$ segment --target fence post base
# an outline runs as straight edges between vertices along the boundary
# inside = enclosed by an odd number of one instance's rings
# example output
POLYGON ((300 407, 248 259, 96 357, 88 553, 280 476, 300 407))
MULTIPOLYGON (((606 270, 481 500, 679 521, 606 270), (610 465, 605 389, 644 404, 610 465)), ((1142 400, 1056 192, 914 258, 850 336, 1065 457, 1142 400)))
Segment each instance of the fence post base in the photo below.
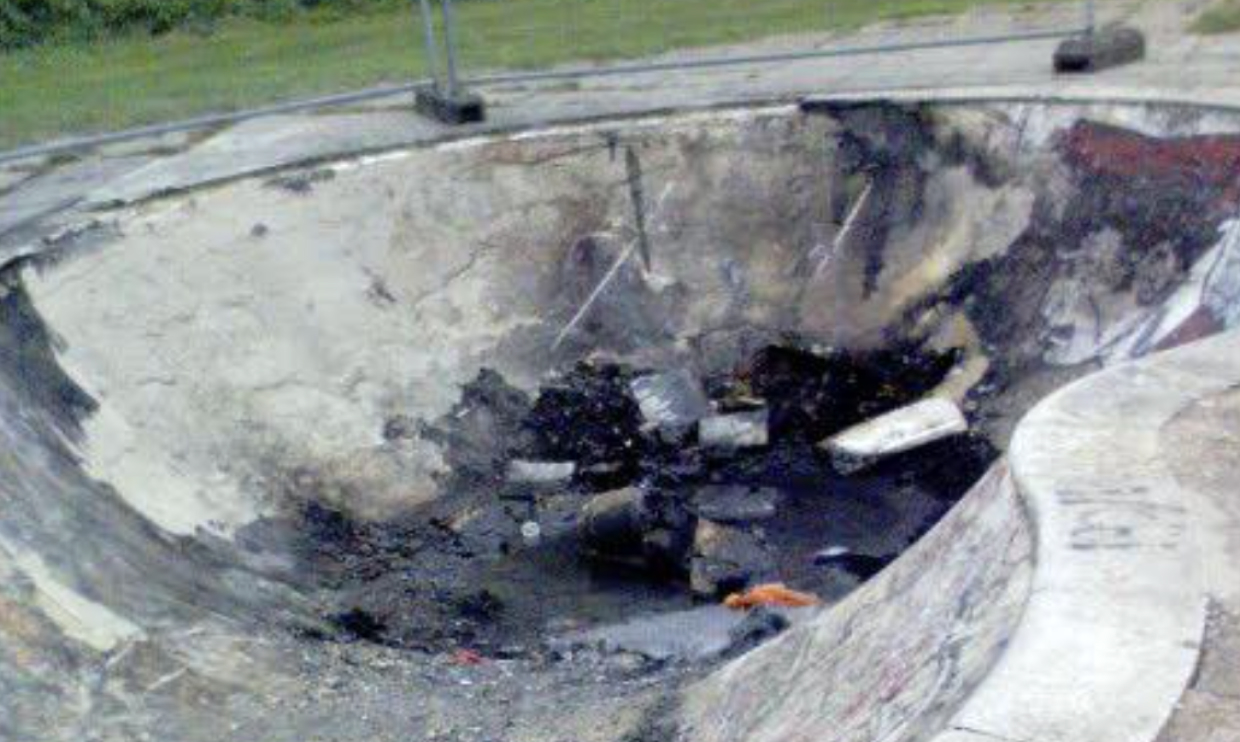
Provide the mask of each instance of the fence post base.
POLYGON ((485 118, 485 103, 482 97, 476 93, 461 91, 451 94, 432 86, 417 89, 415 96, 415 108, 420 113, 442 123, 453 125, 482 122, 485 118))
POLYGON ((1060 43, 1054 54, 1054 70, 1060 73, 1077 73, 1092 72, 1141 60, 1145 54, 1145 40, 1143 34, 1135 28, 1117 25, 1103 28, 1091 33, 1067 39, 1060 43))

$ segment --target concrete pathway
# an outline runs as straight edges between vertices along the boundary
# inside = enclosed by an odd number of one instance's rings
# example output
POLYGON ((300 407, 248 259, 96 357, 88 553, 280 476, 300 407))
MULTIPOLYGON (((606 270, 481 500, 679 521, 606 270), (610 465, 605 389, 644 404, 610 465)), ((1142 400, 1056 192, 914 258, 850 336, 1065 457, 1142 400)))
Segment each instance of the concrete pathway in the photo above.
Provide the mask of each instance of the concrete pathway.
POLYGON ((1159 738, 1160 742, 1222 742, 1240 739, 1240 571, 1240 492, 1237 488, 1237 475, 1240 471, 1240 385, 1203 399, 1186 410, 1163 429, 1162 439, 1175 476, 1181 486, 1192 490, 1206 504, 1212 525, 1206 536, 1208 545, 1217 549, 1216 556, 1207 566, 1215 582, 1198 668, 1170 723, 1159 738))

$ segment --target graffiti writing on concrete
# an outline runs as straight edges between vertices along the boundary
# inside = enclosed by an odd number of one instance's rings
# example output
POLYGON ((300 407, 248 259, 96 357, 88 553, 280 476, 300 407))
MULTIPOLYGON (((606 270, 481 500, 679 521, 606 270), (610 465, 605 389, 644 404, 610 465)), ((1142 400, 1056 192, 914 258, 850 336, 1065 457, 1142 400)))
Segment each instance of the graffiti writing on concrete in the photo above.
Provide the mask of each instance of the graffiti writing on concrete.
POLYGON ((1177 550, 1181 544, 1186 528, 1187 513, 1181 505, 1153 501, 1149 488, 1143 485, 1094 487, 1078 487, 1056 491, 1057 499, 1071 519, 1068 535, 1068 545, 1075 550, 1130 550, 1134 549, 1177 550))

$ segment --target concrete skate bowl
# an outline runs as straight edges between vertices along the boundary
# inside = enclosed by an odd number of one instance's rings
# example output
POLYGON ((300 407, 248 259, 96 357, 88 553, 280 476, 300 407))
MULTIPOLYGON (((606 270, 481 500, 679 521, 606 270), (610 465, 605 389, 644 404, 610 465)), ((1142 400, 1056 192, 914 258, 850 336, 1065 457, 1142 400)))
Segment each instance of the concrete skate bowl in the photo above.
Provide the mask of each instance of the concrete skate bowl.
MULTIPOLYGON (((1094 371, 1221 332, 1236 322, 1240 253, 1230 219, 1239 206, 1240 118, 1225 112, 1166 107, 1005 102, 960 104, 823 103, 633 119, 443 143, 240 179, 98 213, 82 229, 50 238, 4 269, 0 345, 0 738, 7 740, 940 740, 1153 739, 1192 671, 1203 608, 1193 580, 1174 571, 1189 559, 1185 524, 1172 522, 1146 562, 1095 512, 1076 522, 1063 515, 1073 498, 1040 476, 1073 454, 1065 433, 1093 420, 1016 422, 1048 393, 1094 371), (454 466, 447 443, 418 433, 458 408, 462 387, 487 368, 530 393, 551 373, 588 358, 711 374, 734 368, 758 349, 778 343, 863 353, 896 347, 952 354, 953 366, 925 393, 959 402, 975 431, 1008 452, 934 527, 876 576, 768 642, 742 655, 690 663, 531 646, 418 644, 419 613, 393 638, 398 610, 428 610, 457 599, 393 572, 426 530, 389 527, 432 520, 434 532, 468 529, 469 517, 448 522, 433 515, 454 466), (359 552, 331 560, 306 545, 315 539, 359 552)), ((1084 475, 1127 465, 1119 449, 1084 475)), ((1146 508, 1175 513, 1175 502, 1145 502, 1146 508)))

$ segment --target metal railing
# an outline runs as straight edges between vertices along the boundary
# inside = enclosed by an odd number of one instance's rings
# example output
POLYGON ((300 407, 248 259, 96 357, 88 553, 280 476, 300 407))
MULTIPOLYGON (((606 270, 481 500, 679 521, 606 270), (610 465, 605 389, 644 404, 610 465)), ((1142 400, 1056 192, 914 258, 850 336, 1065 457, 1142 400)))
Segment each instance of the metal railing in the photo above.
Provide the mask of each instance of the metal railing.
MULTIPOLYGON (((159 120, 157 109, 148 116, 129 116, 130 98, 122 93, 102 98, 65 90, 60 105, 69 110, 78 97, 92 103, 76 107, 90 112, 103 108, 108 115, 75 117, 72 111, 53 111, 65 120, 65 138, 27 144, 0 153, 0 163, 77 151, 108 144, 230 125, 257 118, 351 105, 428 89, 454 98, 472 87, 747 65, 1063 37, 1091 33, 1100 14, 1095 0, 1032 0, 1036 13, 1023 10, 1028 0, 418 0, 366 31, 336 39, 330 25, 303 25, 281 31, 290 43, 314 50, 335 43, 334 57, 348 63, 344 50, 364 44, 383 67, 356 76, 359 83, 414 77, 408 82, 255 106, 276 91, 315 93, 331 87, 303 83, 308 77, 277 62, 251 64, 231 77, 207 66, 156 101, 194 101, 169 110, 217 111, 173 121, 78 136, 73 131, 107 128, 107 120, 159 120), (262 84, 263 92, 241 95, 234 82, 262 84), (943 12, 934 19, 909 21, 909 16, 936 9, 943 12)), ((91 80, 125 83, 95 87, 119 93, 148 84, 149 75, 130 64, 113 69, 107 59, 96 61, 84 52, 91 80)))
POLYGON ((513 9, 509 23, 496 23, 496 17, 508 11, 506 0, 418 0, 432 86, 451 97, 468 87, 784 62, 862 54, 877 54, 1088 35, 1096 30, 1096 0, 1043 1, 1027 6, 1001 0, 676 0, 533 0, 513 9), (538 44, 556 43, 556 57, 598 61, 543 67, 538 44))

